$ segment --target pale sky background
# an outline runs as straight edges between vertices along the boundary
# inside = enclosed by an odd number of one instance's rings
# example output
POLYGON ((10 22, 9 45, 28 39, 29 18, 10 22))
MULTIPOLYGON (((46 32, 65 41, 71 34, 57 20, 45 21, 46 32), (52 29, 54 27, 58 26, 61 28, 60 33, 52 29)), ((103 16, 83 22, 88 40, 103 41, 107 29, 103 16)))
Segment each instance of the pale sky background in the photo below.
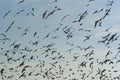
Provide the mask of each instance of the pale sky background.
MULTIPOLYGON (((0 0, 0 34, 5 34, 10 40, 5 41, 5 43, 1 40, 5 37, 2 35, 0 35, 0 71, 3 67, 5 69, 5 73, 4 74, 6 75, 5 80, 51 80, 51 77, 48 79, 47 77, 45 78, 42 77, 49 68, 54 67, 50 65, 55 62, 58 62, 54 68, 52 69, 52 73, 56 75, 53 77, 57 77, 60 76, 62 77, 54 80, 64 80, 65 76, 66 77, 68 78, 65 80, 74 80, 71 78, 75 78, 79 80, 83 80, 81 78, 82 73, 81 72, 77 72, 77 70, 83 70, 83 71, 86 75, 84 76, 87 76, 92 70, 92 75, 91 73, 89 77, 84 80, 92 80, 91 77, 96 77, 95 80, 100 80, 99 77, 94 75, 97 73, 98 68, 103 69, 107 69, 105 74, 109 76, 109 73, 111 73, 112 77, 112 80, 115 80, 114 77, 119 75, 120 71, 119 64, 110 64, 112 65, 107 64, 100 66, 96 61, 101 62, 105 60, 105 56, 109 50, 114 53, 110 54, 109 56, 109 60, 110 59, 114 58, 118 51, 117 49, 119 46, 119 38, 118 36, 118 40, 112 43, 111 42, 109 46, 105 46, 105 45, 101 43, 98 43, 98 41, 102 40, 102 36, 104 36, 111 32, 111 34, 119 33, 117 34, 120 35, 120 15, 119 7, 120 1, 118 0, 113 0, 113 2, 112 6, 107 6, 111 0, 96 0, 89 2, 89 0, 57 0, 59 1, 53 3, 54 0, 25 0, 23 3, 19 4, 17 3, 21 0, 0 0), (105 10, 111 8, 110 12, 102 22, 102 26, 98 26, 94 28, 95 21, 101 18, 105 14, 105 10), (87 59, 90 59, 83 56, 88 53, 93 50, 94 50, 94 55, 91 56, 91 58, 94 58, 93 70, 89 69, 89 64, 92 62, 87 59), (41 18, 43 14, 47 9, 48 13, 55 9, 55 5, 57 8, 61 8, 61 10, 55 12, 50 16, 46 19, 41 18), (80 22, 84 24, 80 26, 80 23, 71 23, 75 20, 78 20, 80 15, 84 13, 87 9, 88 13, 88 15, 80 22), (73 37, 69 39, 66 38, 67 35, 62 30, 66 27, 64 26, 69 26, 66 28, 70 28, 70 31, 73 35, 73 37), (26 77, 18 78, 22 74, 21 71, 26 64, 32 66, 32 68, 27 68, 25 73, 26 77), (78 65, 83 61, 87 61, 87 67, 85 68, 78 68, 78 65), (54 45, 50 48, 53 50, 45 53, 43 52, 48 48, 44 47, 46 48, 43 47, 49 44, 53 44, 54 45), (14 41, 16 45, 17 44, 21 44, 18 50, 14 50, 14 46, 9 47, 14 41), (59 75, 54 72, 59 72, 59 66, 60 64, 63 70, 64 70, 63 74, 59 75), (8 56, 13 58, 11 59, 8 63, 6 55, 5 57, 4 55, 7 50, 9 50, 8 55, 8 56), (84 50, 80 50, 77 46, 81 46, 82 49, 89 47, 87 46, 91 46, 94 48, 91 48, 85 52, 84 50), (41 68, 39 67, 35 67, 38 63, 40 66, 43 61, 45 61, 45 67, 41 68), (30 52, 24 51, 20 51, 26 47, 33 50, 30 52), (24 61, 25 61, 25 65, 23 66, 19 68, 15 67, 24 61), (13 24, 8 32, 5 32, 8 27, 14 20, 14 24, 13 24), (84 42, 85 37, 83 36, 89 36, 87 35, 92 35, 89 40, 88 40, 84 42), (51 58, 55 57, 59 57, 61 54, 64 58, 52 60, 51 58), (21 37, 21 36, 28 27, 28 31, 26 36, 21 37), (102 9, 103 7, 103 11, 99 13, 93 14, 94 11, 98 10, 98 11, 102 9), (4 18, 3 17, 3 16, 10 10, 12 11, 4 18), (62 21, 61 23, 61 19, 66 15, 69 15, 62 21), (79 56, 75 62, 73 56, 79 56), (29 58, 33 55, 34 59, 29 61, 29 58), (19 14, 15 14, 21 10, 25 10, 19 14), (28 76, 29 72, 33 72, 32 76, 28 76), (37 41, 38 41, 38 45, 34 45, 32 44, 37 41), (74 45, 73 46, 67 45, 66 41, 67 42, 74 45), (38 76, 33 76, 37 73, 38 73, 42 74, 38 76), (11 79, 7 79, 8 75, 13 77, 11 79), (56 52, 52 55, 51 56, 51 52, 55 50, 56 52), (30 14, 26 16, 27 13, 32 13, 35 15, 34 16, 30 14), (49 38, 43 38, 48 34, 49 34, 49 38), (10 72, 9 68, 14 68, 14 70, 10 72), (108 32, 104 31, 110 27, 111 27, 108 32), (33 36, 35 32, 37 32, 37 34, 34 38, 33 36), (91 30, 91 32, 85 32, 85 30, 91 30), (25 59, 21 58, 24 55, 26 55, 25 59), (20 61, 15 61, 17 62, 11 60, 17 60, 18 59, 20 58, 20 61), (70 73, 69 68, 72 68, 72 72, 71 72, 70 73), (114 73, 114 70, 118 70, 118 72, 114 73), (58 28, 60 29, 57 31, 53 31, 58 28), (69 66, 67 66, 67 61, 69 62, 69 66), (75 71, 75 75, 71 75, 72 74, 73 71, 74 73, 75 71), (54 37, 58 37, 56 39, 52 38, 54 37), (48 58, 44 56, 49 55, 48 58), (79 30, 79 29, 85 29, 80 31, 79 30), (32 11, 32 8, 34 8, 34 11, 32 11), (13 54, 14 51, 17 54, 13 54), (106 72, 109 71, 110 69, 111 71, 112 72, 106 72), (17 28, 21 27, 21 29, 17 28), (69 77, 69 73, 71 76, 69 77)), ((120 59, 119 58, 119 54, 116 59, 113 59, 113 62, 115 62, 120 59)), ((0 80, 2 80, 2 76, 0 74, 0 80)), ((48 75, 52 76, 52 74, 48 75)))

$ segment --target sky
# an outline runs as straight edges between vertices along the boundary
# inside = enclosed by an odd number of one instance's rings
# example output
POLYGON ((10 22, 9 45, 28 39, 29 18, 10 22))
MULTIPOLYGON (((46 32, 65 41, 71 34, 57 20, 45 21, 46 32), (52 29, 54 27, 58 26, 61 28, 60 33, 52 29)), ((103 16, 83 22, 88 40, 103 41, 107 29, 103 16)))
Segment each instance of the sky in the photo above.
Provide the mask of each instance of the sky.
MULTIPOLYGON (((98 69, 102 70, 107 69, 104 75, 109 76, 105 80, 109 79, 115 80, 115 77, 119 76, 120 69, 119 64, 115 63, 119 60, 119 53, 115 59, 114 58, 119 51, 118 47, 120 46, 119 43, 120 28, 119 30, 120 20, 119 15, 120 13, 119 8, 120 0, 74 0, 76 1, 70 0, 55 0, 58 2, 54 2, 54 0, 23 0, 23 2, 19 4, 20 0, 0 0, 0 71, 4 69, 3 75, 4 76, 0 75, 0 80, 4 79, 7 80, 45 80, 52 80, 52 76, 56 80, 80 80, 84 74, 84 80, 92 80, 93 77, 95 77, 95 80, 99 80, 100 75, 96 76, 98 69), (103 40, 103 37, 110 33, 108 39, 114 34, 118 34, 114 36, 118 39, 109 42, 111 43, 107 45, 104 43, 98 43, 103 40), (106 54, 110 51, 110 53, 107 57, 109 59, 115 64, 108 64, 100 65, 100 62, 106 61, 106 54), (78 68, 82 62, 87 62, 87 67, 78 68), (102 18, 101 26, 100 27, 99 22, 95 28, 95 21, 96 21, 102 18), (86 54, 90 54, 93 50, 93 56, 85 57, 86 54), (23 68, 28 65, 30 66, 23 72, 21 72, 23 68), (107 16, 103 18, 108 9, 110 11, 107 16), (88 67, 92 61, 94 63, 92 68, 88 67), (84 16, 81 21, 77 22, 82 15, 84 16), (86 36, 90 36, 90 39, 86 40, 86 36), (27 77, 20 77, 22 73, 27 77), (52 15, 46 16, 53 11, 54 11, 52 15), (42 17, 46 10, 45 18, 42 17), (24 65, 20 66, 18 65, 24 62, 24 65), (49 75, 44 74, 49 71, 49 75), (18 48, 14 47, 18 44, 18 48), (94 58, 93 60, 89 60, 90 58, 94 58), (27 75, 31 72, 31 76, 27 75), (5 17, 4 15, 8 12, 8 13, 5 17), (10 62, 7 60, 11 58, 10 62), (84 50, 89 47, 90 49, 84 50), (66 34, 65 31, 69 31, 66 34), (73 58, 77 56, 77 59, 73 58), (11 67, 14 70, 10 70, 11 67), (70 68, 73 71, 69 71, 70 68), (81 69, 84 72, 80 72, 81 69), (116 69, 118 72, 114 72, 116 69), (42 77, 45 75, 46 78, 42 77), (36 76, 37 72, 39 74, 36 76), (25 56, 23 59, 23 55, 25 56), (98 11, 95 13, 93 12, 98 11), (29 58, 34 57, 31 59, 29 58)), ((102 80, 105 79, 103 76, 102 80)))

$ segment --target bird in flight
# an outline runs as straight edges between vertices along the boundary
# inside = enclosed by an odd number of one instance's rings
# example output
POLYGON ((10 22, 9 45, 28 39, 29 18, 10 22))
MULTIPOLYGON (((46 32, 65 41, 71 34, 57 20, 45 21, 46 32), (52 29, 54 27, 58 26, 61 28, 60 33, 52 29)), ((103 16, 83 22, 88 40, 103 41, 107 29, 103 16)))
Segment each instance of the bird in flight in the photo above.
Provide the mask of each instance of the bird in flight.
POLYGON ((43 14, 42 18, 43 18, 44 20, 47 13, 47 9, 43 14))
POLYGON ((8 32, 9 30, 15 22, 14 20, 9 26, 5 32, 8 32))
POLYGON ((4 19, 7 15, 8 17, 8 14, 13 10, 10 10, 6 13, 5 14, 3 17, 4 19))
POLYGON ((21 1, 17 3, 20 4, 24 2, 24 0, 21 0, 21 1))

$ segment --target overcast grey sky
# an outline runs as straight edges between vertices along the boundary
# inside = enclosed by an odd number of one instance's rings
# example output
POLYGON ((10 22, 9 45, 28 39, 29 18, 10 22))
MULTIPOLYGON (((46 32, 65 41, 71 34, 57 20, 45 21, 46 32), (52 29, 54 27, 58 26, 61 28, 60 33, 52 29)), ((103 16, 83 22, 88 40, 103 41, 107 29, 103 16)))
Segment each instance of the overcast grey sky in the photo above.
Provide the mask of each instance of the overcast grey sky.
MULTIPOLYGON (((4 79, 7 80, 52 80, 53 77, 56 80, 81 80, 84 74, 84 80, 92 80, 93 76, 96 80, 100 80, 100 75, 96 76, 98 71, 106 69, 104 75, 109 76, 105 80, 110 79, 115 80, 114 77, 119 76, 120 71, 119 64, 115 64, 119 59, 119 53, 115 59, 114 58, 119 51, 118 46, 119 48, 120 22, 120 18, 119 14, 120 14, 119 8, 120 0, 55 0, 58 2, 54 2, 54 0, 23 0, 23 3, 19 3, 21 0, 0 0, 0 71, 4 68, 3 75, 0 75, 0 80, 4 79), (116 34, 115 37, 119 40, 113 40, 107 45, 99 42, 103 40, 103 37, 110 33, 109 39, 112 35, 116 34), (101 66, 100 63, 107 59, 110 59, 114 64, 110 64, 106 63, 101 66), (87 62, 86 67, 78 68, 82 62, 87 62), (102 19, 101 25, 100 27, 98 22, 96 27, 95 25, 95 21, 100 20, 98 19, 102 19), (93 52, 93 56, 85 57, 85 54, 93 52), (26 69, 27 70, 22 72, 23 68, 28 65, 31 66, 26 69), (111 11, 104 17, 105 13, 109 10, 111 11), (77 22, 83 14, 81 21, 77 22), (46 10, 45 18, 42 17, 46 10), (90 36, 90 39, 87 40, 86 36, 90 36), (93 62, 92 69, 89 65, 93 62), (18 65, 24 62, 24 65, 20 66, 18 65), (105 57, 110 50, 109 56, 105 57), (19 77, 23 74, 26 77, 19 77), (53 14, 47 15, 53 11, 53 14), (94 58, 93 60, 89 60, 90 58, 94 58), (48 71, 48 75, 44 74, 48 71), (66 33, 63 31, 69 31, 66 33), (75 57, 79 57, 76 60, 75 57), (70 68, 73 71, 69 71, 70 68), (80 72, 81 69, 84 72, 80 72), (116 69, 118 72, 114 72, 116 69), (13 68, 13 70, 9 69, 13 68), (13 45, 11 44, 16 43, 13 45)), ((104 80, 105 77, 101 79, 104 80)))

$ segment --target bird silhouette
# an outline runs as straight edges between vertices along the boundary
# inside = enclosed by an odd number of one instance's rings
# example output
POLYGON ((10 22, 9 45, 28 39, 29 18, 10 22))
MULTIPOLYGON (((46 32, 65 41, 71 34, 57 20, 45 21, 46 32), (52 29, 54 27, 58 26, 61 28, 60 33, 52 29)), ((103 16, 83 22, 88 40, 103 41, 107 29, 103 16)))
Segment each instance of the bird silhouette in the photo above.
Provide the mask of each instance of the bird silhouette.
POLYGON ((37 34, 37 33, 36 31, 33 36, 34 38, 37 34))
POLYGON ((13 10, 8 10, 10 11, 6 11, 8 12, 4 14, 3 18, 4 18, 9 15, 9 13, 13 10))
POLYGON ((93 36, 93 35, 89 35, 84 37, 87 39, 84 39, 83 43, 84 42, 90 39, 91 36, 93 36))
POLYGON ((43 14, 42 18, 45 19, 45 18, 47 14, 47 9, 43 14))
POLYGON ((25 11, 23 8, 22 10, 18 11, 15 15, 14 17, 15 17, 19 14, 25 11))
POLYGON ((70 15, 66 15, 62 17, 61 22, 67 17, 70 15))
POLYGON ((13 21, 6 30, 5 32, 8 32, 11 27, 12 29, 12 25, 16 22, 14 21, 13 21))
POLYGON ((84 20, 84 16, 85 18, 88 14, 88 11, 86 11, 80 16, 79 20, 75 21, 74 21, 71 23, 80 22, 83 18, 84 20))
POLYGON ((24 2, 24 0, 22 0, 17 3, 20 4, 24 2))

